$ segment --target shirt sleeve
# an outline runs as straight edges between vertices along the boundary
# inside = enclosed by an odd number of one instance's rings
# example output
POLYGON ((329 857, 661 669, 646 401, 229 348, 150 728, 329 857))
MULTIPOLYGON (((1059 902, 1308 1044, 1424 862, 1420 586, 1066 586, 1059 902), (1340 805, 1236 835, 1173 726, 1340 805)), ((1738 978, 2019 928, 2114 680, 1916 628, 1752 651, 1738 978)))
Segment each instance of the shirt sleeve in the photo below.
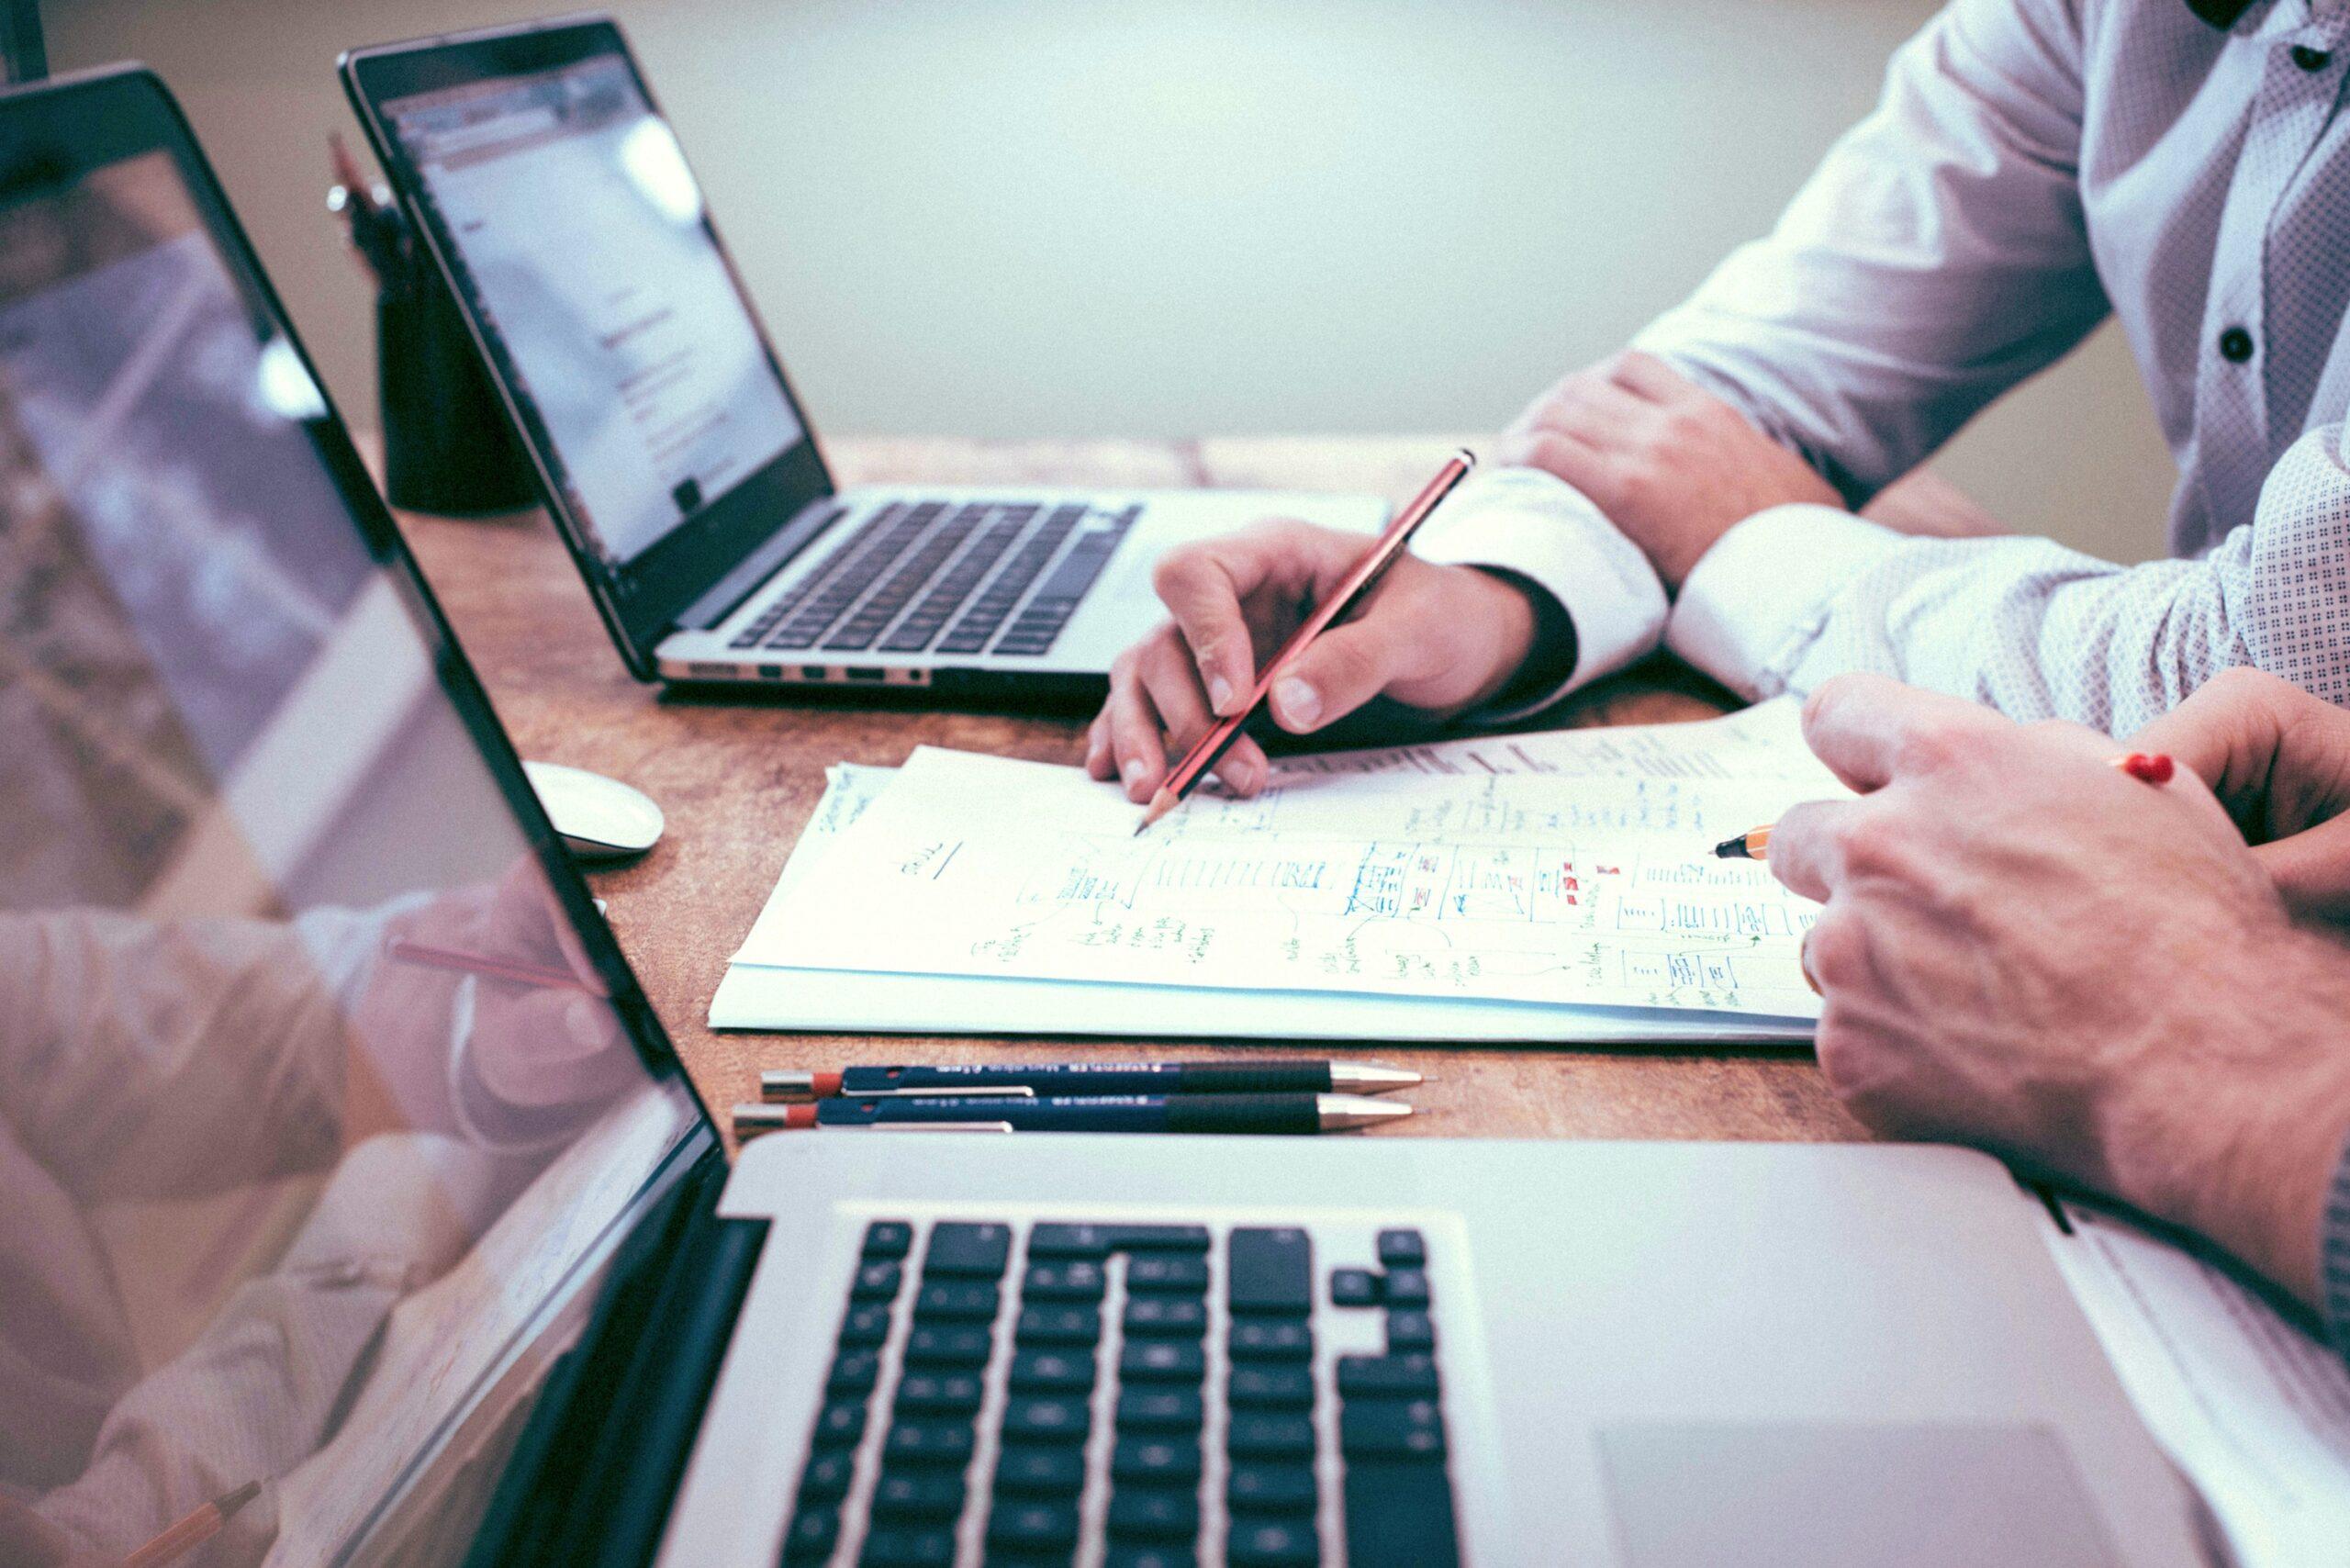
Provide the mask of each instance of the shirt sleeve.
POLYGON ((2321 1235, 2321 1271, 2324 1316, 2336 1348, 2350 1361, 2350 1147, 2345 1147, 2329 1192, 2321 1235))
POLYGON ((1677 654, 1750 699, 1809 689, 1836 673, 1863 668, 1985 703, 2018 718, 2065 717, 2120 735, 2173 707, 2218 671, 2241 665, 2264 668, 2335 703, 2350 707, 2350 475, 2341 454, 2341 425, 2307 432, 2279 460, 2266 480, 2255 514, 2200 559, 2119 566, 2040 539, 1907 537, 1828 507, 1777 507, 1737 525, 1697 563, 1673 609, 1665 641, 1677 654))
POLYGON ((1655 320, 1633 342, 1739 409, 1761 430, 1804 456, 1856 506, 1924 459, 1995 397, 2070 351, 2109 311, 2089 248, 2077 183, 2082 126, 2080 19, 2069 0, 1956 0, 1894 56, 1877 108, 1832 147, 1769 237, 1734 252, 1687 302, 1655 320))
POLYGON ((1661 581, 1641 551, 1611 524, 1583 494, 1546 471, 1525 466, 1480 471, 1465 482, 1413 541, 1413 553, 1434 564, 1472 566, 1520 577, 1556 600, 1574 631, 1575 655, 1565 679, 1538 692, 1513 691, 1510 700, 1470 715, 1471 722, 1501 723, 1539 710, 1572 690, 1629 664, 1658 647, 1668 605, 1661 581))

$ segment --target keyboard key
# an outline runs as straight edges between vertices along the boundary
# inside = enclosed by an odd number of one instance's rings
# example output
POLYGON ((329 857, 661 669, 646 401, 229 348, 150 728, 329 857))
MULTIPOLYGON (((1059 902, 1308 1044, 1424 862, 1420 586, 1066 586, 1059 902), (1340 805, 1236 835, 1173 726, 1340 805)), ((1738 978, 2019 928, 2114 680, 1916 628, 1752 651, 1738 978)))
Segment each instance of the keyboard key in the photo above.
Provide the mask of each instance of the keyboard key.
POLYGON ((950 1279, 924 1281, 916 1296, 915 1314, 917 1322, 946 1320, 989 1322, 995 1318, 1000 1304, 999 1287, 993 1281, 950 1279))
POLYGON ((1016 1351, 1010 1372, 1010 1387, 1016 1393, 1081 1393, 1091 1390, 1097 1374, 1093 1354, 1049 1350, 1024 1350, 1016 1351))
POLYGON ((1174 1296, 1140 1296, 1128 1299, 1123 1319, 1124 1332, 1128 1336, 1143 1338, 1199 1338, 1204 1334, 1207 1321, 1203 1300, 1174 1296))
POLYGON ((830 1401, 820 1410, 811 1439, 812 1445, 819 1450, 854 1447, 863 1435, 867 1418, 867 1407, 864 1401, 830 1401))
POLYGON ((990 1511, 986 1531, 989 1546, 1018 1551, 1067 1551, 1076 1543, 1079 1522, 1077 1508, 1073 1503, 1024 1498, 998 1504, 990 1511))
POLYGON ((862 1244, 862 1255, 868 1260, 903 1260, 911 1249, 912 1232, 911 1225, 901 1221, 876 1221, 867 1226, 862 1244))
POLYGON ((987 1364, 994 1345, 988 1328, 966 1324, 937 1324, 914 1327, 908 1338, 904 1358, 910 1366, 972 1370, 987 1364))
POLYGON ((1068 1445, 1027 1446, 1007 1444, 998 1456, 993 1483, 997 1492, 1023 1495, 1073 1496, 1081 1490, 1085 1477, 1085 1457, 1082 1449, 1068 1445))
POLYGON ((1386 1338, 1390 1353, 1410 1351, 1432 1352, 1437 1343, 1436 1332, 1430 1316, 1423 1311, 1391 1311, 1386 1316, 1386 1338))
POLYGON ((1160 1255, 1153 1254, 1132 1257, 1126 1267, 1126 1289, 1132 1294, 1203 1295, 1208 1284, 1208 1267, 1205 1258, 1176 1254, 1160 1255))
POLYGON ((1031 1228, 1028 1251, 1032 1259, 1082 1257, 1099 1259, 1116 1251, 1204 1253, 1212 1241, 1205 1226, 1110 1223, 1040 1223, 1031 1228))
POLYGON ((819 1452, 811 1458, 802 1473, 799 1497, 802 1504, 836 1501, 844 1495, 854 1473, 856 1456, 853 1451, 819 1452))
POLYGON ((1310 1409, 1315 1401, 1315 1394, 1310 1368, 1301 1365, 1266 1364, 1240 1364, 1231 1368, 1226 1388, 1227 1404, 1239 1408, 1310 1409))
POLYGON ((1127 1485, 1114 1488, 1107 1513, 1107 1529, 1114 1540, 1190 1540, 1199 1530, 1199 1501, 1195 1491, 1127 1485))
POLYGON ((979 1376, 964 1372, 909 1372, 901 1378, 895 1394, 894 1410, 906 1415, 973 1415, 980 1406, 984 1390, 979 1376))
POLYGON ((1340 1446, 1348 1460, 1390 1458, 1440 1460, 1445 1451, 1445 1437, 1440 1408, 1435 1400, 1355 1400, 1343 1402, 1340 1410, 1340 1446))
POLYGON ((1115 1421, 1120 1431, 1198 1431, 1203 1424, 1204 1406, 1200 1392, 1181 1387, 1143 1387, 1121 1389, 1115 1409, 1115 1421))
POLYGON ((1024 1299, 1032 1301, 1058 1300, 1099 1302, 1104 1292, 1107 1278, 1100 1263, 1088 1260, 1074 1260, 1063 1262, 1034 1263, 1027 1269, 1023 1288, 1024 1299))
POLYGON ((1443 1467, 1429 1463, 1349 1462, 1345 1470, 1343 1490, 1348 1561, 1353 1568, 1449 1568, 1459 1562, 1451 1489, 1443 1467))
POLYGON ((861 1304, 853 1306, 845 1317, 839 1341, 844 1348, 878 1346, 887 1339, 892 1314, 888 1304, 861 1304))
POLYGON ((1304 1416, 1246 1411, 1233 1413, 1226 1435, 1226 1449, 1235 1460, 1311 1461, 1315 1449, 1315 1435, 1312 1421, 1304 1416))
POLYGON ((1379 1231, 1376 1246, 1379 1261, 1385 1268, 1419 1268, 1425 1265, 1427 1254, 1424 1238, 1419 1230, 1409 1228, 1389 1228, 1379 1231))
POLYGON ((1232 1313, 1304 1315, 1314 1304, 1311 1243, 1306 1232, 1293 1227, 1268 1228, 1235 1227, 1227 1238, 1227 1305, 1232 1313))
POLYGON ((975 1442, 974 1430, 970 1423, 948 1418, 898 1419, 890 1428, 883 1450, 889 1467, 937 1465, 959 1469, 969 1462, 975 1442))
POLYGON ((1024 1305, 1017 1321, 1016 1337, 1021 1344, 1091 1345, 1101 1337, 1100 1309, 1091 1305, 1056 1304, 1024 1305))
POLYGON ((1243 1319, 1232 1323, 1228 1338, 1228 1352, 1235 1361, 1304 1361, 1312 1359, 1313 1338, 1310 1327, 1304 1319, 1243 1319))
POLYGON ((953 1529, 945 1528, 919 1529, 877 1529, 867 1533, 858 1559, 861 1568, 952 1568, 957 1542, 953 1529))
POLYGON ((886 1301, 893 1299, 899 1291, 902 1276, 901 1264, 885 1260, 861 1264, 856 1273, 851 1289, 852 1299, 867 1301, 886 1301))
POLYGON ((1438 1379, 1435 1361, 1425 1353, 1384 1356, 1340 1356, 1337 1365, 1337 1385, 1341 1397, 1383 1398, 1434 1397, 1438 1392, 1438 1379))
POLYGON ((1318 1482, 1314 1471, 1309 1465, 1271 1463, 1235 1463, 1226 1479, 1226 1504, 1233 1513, 1272 1514, 1313 1513, 1318 1503, 1318 1482))
POLYGON ((1010 1399, 1002 1416, 1002 1430, 1006 1440, 1027 1442, 1065 1441, 1082 1442, 1090 1428, 1090 1406, 1084 1399, 1024 1396, 1010 1399))
POLYGON ((1006 1225, 942 1222, 933 1226, 924 1261, 924 1277, 953 1275, 994 1279, 1003 1274, 1009 1257, 1011 1234, 1006 1225))
POLYGON ((829 1556, 837 1540, 838 1530, 838 1513, 829 1506, 801 1509, 795 1515, 787 1529, 785 1542, 785 1561, 794 1563, 819 1562, 829 1556))
POLYGON ((826 1394, 835 1396, 867 1394, 873 1388, 878 1377, 878 1355, 870 1350, 843 1352, 836 1358, 827 1377, 826 1394))
POLYGON ((1121 1350, 1119 1373, 1125 1383, 1183 1383, 1196 1385, 1203 1379, 1205 1364, 1204 1350, 1199 1343, 1175 1340, 1152 1340, 1126 1343, 1121 1350))
POLYGON ((1190 1546, 1145 1546, 1121 1543, 1112 1547, 1105 1561, 1105 1568, 1197 1568, 1198 1561, 1195 1550, 1190 1546))
POLYGON ((1196 1484, 1202 1472, 1202 1457, 1199 1442, 1192 1438, 1145 1437, 1119 1437, 1113 1449, 1112 1475, 1116 1482, 1175 1484, 1196 1484))
POLYGON ((1390 1306, 1404 1309, 1426 1309, 1430 1300, 1429 1282, 1425 1271, 1417 1269, 1394 1269, 1387 1271, 1381 1289, 1384 1300, 1390 1306))
POLYGON ((1234 1520, 1227 1540, 1225 1561, 1230 1568, 1309 1568, 1318 1562, 1319 1539, 1311 1519, 1246 1518, 1234 1520))
POLYGON ((1333 1306, 1352 1308, 1370 1307, 1377 1305, 1380 1298, 1380 1278, 1368 1270, 1346 1268, 1333 1271, 1330 1279, 1330 1300, 1333 1306))
POLYGON ((889 1470, 878 1481, 869 1501, 874 1518, 892 1521, 954 1519, 961 1514, 966 1497, 962 1474, 952 1470, 889 1470))

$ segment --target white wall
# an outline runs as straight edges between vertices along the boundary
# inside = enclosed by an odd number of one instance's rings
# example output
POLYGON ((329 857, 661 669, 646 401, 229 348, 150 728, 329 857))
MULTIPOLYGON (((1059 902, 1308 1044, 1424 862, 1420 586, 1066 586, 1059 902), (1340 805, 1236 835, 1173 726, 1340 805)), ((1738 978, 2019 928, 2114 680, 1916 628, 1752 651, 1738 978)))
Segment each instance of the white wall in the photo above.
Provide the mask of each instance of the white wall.
MULTIPOLYGON (((1931 0, 619 0, 619 8, 704 181, 723 229, 820 430, 1064 435, 1475 429, 1499 424, 1560 370, 1600 355, 1695 283, 1729 245, 1762 229, 1828 140, 1871 103, 1886 52, 1932 11, 1931 0)), ((322 211, 327 129, 350 122, 330 68, 341 47, 532 15, 530 0, 47 0, 57 68, 140 56, 179 89, 338 397, 357 420, 372 417, 372 353, 365 286, 322 211)), ((2125 353, 2109 333, 1960 439, 1943 466, 2012 524, 2131 558, 2157 554, 2171 471, 2125 353)))

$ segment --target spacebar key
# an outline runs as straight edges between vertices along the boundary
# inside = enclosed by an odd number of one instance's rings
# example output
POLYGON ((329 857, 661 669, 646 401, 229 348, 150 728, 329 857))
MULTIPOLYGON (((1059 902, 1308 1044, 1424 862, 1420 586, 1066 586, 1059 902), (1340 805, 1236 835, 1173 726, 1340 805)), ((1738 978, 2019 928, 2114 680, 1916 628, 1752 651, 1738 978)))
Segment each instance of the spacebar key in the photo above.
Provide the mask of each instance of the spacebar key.
POLYGON ((1444 1465, 1422 1462, 1349 1462, 1343 1473, 1347 1559, 1351 1568, 1449 1568, 1459 1562, 1451 1489, 1444 1465))

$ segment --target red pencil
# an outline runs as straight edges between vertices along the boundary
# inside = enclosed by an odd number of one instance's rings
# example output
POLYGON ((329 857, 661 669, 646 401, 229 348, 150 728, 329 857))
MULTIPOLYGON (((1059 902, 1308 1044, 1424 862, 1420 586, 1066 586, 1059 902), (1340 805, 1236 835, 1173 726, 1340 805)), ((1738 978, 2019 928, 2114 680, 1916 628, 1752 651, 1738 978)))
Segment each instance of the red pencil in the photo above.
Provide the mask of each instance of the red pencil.
POLYGON ((517 961, 498 959, 398 937, 387 944, 386 954, 393 959, 429 968, 543 987, 571 989, 599 997, 607 994, 604 988, 570 971, 517 961))
POLYGON ((1237 737, 1248 718, 1266 701, 1276 682, 1318 636, 1358 606, 1401 555, 1422 523, 1474 466, 1475 456, 1464 449, 1456 453, 1393 521, 1343 582, 1291 636, 1259 675, 1243 709, 1221 720, 1196 744, 1154 795, 1135 832, 1138 835, 1186 798, 1237 737))

